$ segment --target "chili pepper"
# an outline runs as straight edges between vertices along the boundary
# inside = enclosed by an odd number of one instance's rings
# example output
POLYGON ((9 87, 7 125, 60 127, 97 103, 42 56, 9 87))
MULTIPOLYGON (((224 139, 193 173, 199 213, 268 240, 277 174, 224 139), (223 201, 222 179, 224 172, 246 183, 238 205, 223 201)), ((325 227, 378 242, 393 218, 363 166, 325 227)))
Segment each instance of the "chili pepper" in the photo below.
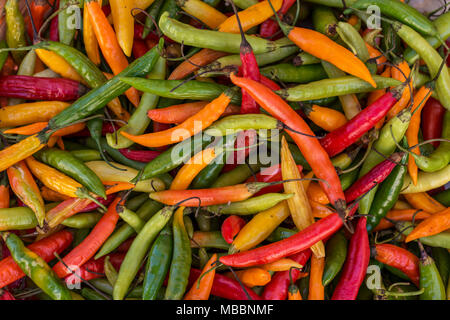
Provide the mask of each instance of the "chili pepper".
POLYGON ((203 1, 197 0, 189 0, 185 1, 177 1, 178 6, 188 13, 192 15, 201 21, 211 29, 216 29, 222 23, 227 19, 227 16, 222 13, 203 1))
MULTIPOLYGON (((138 171, 130 167, 122 165, 117 163, 112 163, 116 168, 112 167, 103 161, 91 161, 84 164, 89 168, 99 177, 101 181, 113 181, 130 182, 138 173, 138 171)), ((134 191, 141 192, 152 192, 156 190, 160 190, 164 189, 164 185, 163 181, 156 177, 151 179, 140 180, 133 189, 134 191)))
MULTIPOLYGON (((99 65, 100 63, 100 58, 99 49, 96 37, 92 26, 90 21, 89 12, 87 8, 87 4, 85 1, 83 9, 83 42, 85 46, 86 53, 89 58, 94 64, 99 65)), ((58 41, 57 39, 53 41, 58 41)))
POLYGON ((26 207, 14 207, 10 208, 6 208, 0 209, 0 231, 13 230, 24 230, 36 227, 37 223, 36 217, 34 213, 30 208, 26 207))
MULTIPOLYGON (((390 155, 395 151, 396 147, 395 141, 400 141, 405 133, 409 124, 411 118, 411 114, 407 108, 398 114, 398 115, 387 122, 380 131, 378 139, 373 144, 372 149, 374 149, 386 156, 390 155)), ((369 172, 371 169, 384 160, 382 156, 373 150, 371 150, 368 155, 361 168, 358 176, 361 177, 369 172)), ((378 186, 374 186, 360 201, 360 205, 359 212, 362 214, 368 214, 375 194, 378 186)))
POLYGON ((424 220, 416 227, 414 229, 406 238, 405 242, 409 242, 416 239, 428 236, 437 234, 449 228, 450 221, 448 221, 450 216, 450 209, 448 208, 440 212, 435 213, 430 217, 424 220))
POLYGON ((52 70, 63 77, 68 79, 86 84, 83 79, 71 65, 67 63, 65 59, 59 55, 51 51, 42 49, 35 49, 36 53, 41 61, 46 65, 52 70))
POLYGON ((58 27, 59 41, 67 45, 71 45, 75 36, 76 29, 73 23, 72 19, 75 19, 71 16, 74 15, 74 7, 79 5, 73 5, 70 1, 66 0, 59 0, 59 9, 61 10, 58 15, 58 27))
MULTIPOLYGON (((294 282, 301 276, 299 269, 292 269, 288 271, 277 272, 272 278, 271 282, 266 285, 263 292, 262 297, 265 300, 285 300, 288 294, 288 290, 291 280, 294 282)), ((307 249, 289 257, 302 265, 306 264, 311 255, 311 250, 307 249)))
POLYGON ((317 125, 323 129, 330 132, 335 130, 346 125, 347 121, 345 115, 338 111, 331 108, 322 107, 314 104, 312 105, 303 105, 302 110, 309 119, 317 125))
POLYGON ((283 64, 274 65, 266 67, 261 69, 261 73, 266 76, 273 80, 278 80, 286 82, 304 83, 308 83, 312 81, 321 80, 327 77, 325 72, 320 64, 315 64, 300 66, 295 66, 291 64, 285 63, 281 63, 283 64))
MULTIPOLYGON (((437 247, 441 247, 446 249, 450 249, 450 233, 446 231, 430 236, 420 238, 420 242, 428 246, 437 247)), ((412 222, 408 221, 403 221, 395 223, 395 228, 400 231, 406 236, 410 234, 414 228, 412 222)))
POLYGON ((373 127, 377 122, 383 118, 399 98, 399 94, 398 89, 387 92, 381 97, 349 121, 348 123, 329 133, 322 139, 320 141, 321 144, 330 156, 334 156, 338 154, 346 148, 355 142, 365 133, 373 127))
POLYGON ((326 253, 325 264, 323 272, 322 283, 325 286, 329 285, 338 274, 341 270, 343 266, 346 259, 347 253, 347 240, 342 232, 338 232, 330 238, 327 242, 326 247, 326 253))
MULTIPOLYGON (((7 32, 6 33, 6 41, 9 48, 18 48, 26 46, 25 29, 25 25, 23 17, 20 11, 19 5, 19 1, 15 0, 8 0, 4 6, 5 12, 5 19, 7 32)), ((22 51, 13 51, 12 54, 14 61, 19 65, 26 53, 22 51)))
POLYGON ((111 9, 111 13, 113 18, 114 26, 118 43, 122 49, 126 56, 130 57, 133 43, 134 33, 134 19, 131 13, 133 8, 136 5, 130 1, 123 1, 111 0, 110 3, 111 9))
POLYGON ((4 173, 0 173, 0 209, 7 208, 9 208, 10 198, 8 180, 6 173, 2 172, 4 173))
POLYGON ((108 208, 108 210, 105 214, 95 226, 87 237, 77 246, 73 249, 64 257, 62 261, 58 262, 53 268, 56 274, 61 278, 65 277, 70 274, 75 270, 80 267, 90 259, 113 231, 115 227, 119 217, 116 210, 117 205, 121 199, 117 197, 108 208), (65 267, 69 265, 70 270, 65 267))
POLYGON ((380 11, 384 14, 389 16, 408 25, 418 31, 426 35, 434 36, 437 35, 437 32, 430 20, 423 15, 416 9, 410 5, 406 4, 399 0, 388 1, 386 0, 358 0, 349 7, 360 10, 365 10, 371 5, 375 5, 379 7, 380 11))
POLYGON ((171 207, 167 207, 162 209, 152 217, 148 221, 133 242, 129 250, 128 250, 119 272, 118 278, 114 286, 113 297, 116 300, 122 300, 126 294, 128 288, 136 274, 147 251, 152 242, 167 223, 172 215, 174 209, 171 207))
MULTIPOLYGON (((164 12, 159 19, 159 26, 164 35, 177 42, 202 48, 206 48, 214 50, 232 53, 240 53, 240 43, 241 39, 240 35, 227 32, 222 32, 206 30, 200 30, 184 24, 169 17, 169 14, 164 12)), ((248 36, 247 40, 252 47, 255 54, 260 53, 269 52, 277 49, 280 46, 275 42, 263 39, 253 36, 248 36)), ((229 22, 237 26, 235 22, 229 22)), ((241 15, 242 22, 244 20, 241 15)))
MULTIPOLYGON (((276 91, 280 96, 289 101, 305 101, 325 98, 333 96, 342 96, 342 95, 372 91, 374 88, 364 81, 355 77, 350 76, 338 77, 340 78, 327 79, 311 82, 307 84, 303 84, 287 89, 283 89, 276 91)), ((399 81, 391 78, 387 78, 375 75, 374 74, 373 78, 377 85, 376 89, 380 89, 400 85, 399 81)))
POLYGON ((194 282, 194 284, 192 287, 184 297, 184 300, 208 300, 214 281, 215 273, 215 269, 211 269, 211 264, 217 260, 217 254, 213 254, 206 264, 202 272, 203 277, 194 282))
POLYGON ((446 206, 450 206, 449 204, 450 202, 450 191, 446 190, 434 196, 434 199, 441 203, 442 204, 446 206))
POLYGON ((4 127, 19 126, 28 124, 36 122, 47 121, 60 112, 69 106, 69 104, 64 102, 54 101, 50 101, 48 102, 37 102, 20 104, 13 106, 8 106, 0 109, 0 127, 4 127))
POLYGON ((101 181, 92 170, 88 168, 85 164, 73 156, 68 152, 52 148, 48 149, 42 150, 36 154, 37 158, 80 182, 82 184, 89 190, 106 199, 105 189, 101 181))
MULTIPOLYGON (((313 169, 314 173, 318 178, 326 180, 328 183, 322 185, 330 200, 337 209, 341 211, 343 204, 343 193, 341 190, 340 182, 337 182, 337 174, 327 155, 316 139, 307 137, 294 132, 288 131, 288 134, 294 139, 301 150, 309 150, 305 157, 313 169)), ((249 92, 262 107, 284 123, 290 128, 312 135, 313 133, 300 117, 279 97, 268 88, 253 81, 236 77, 231 75, 232 82, 240 86, 245 87, 249 92)))
POLYGON ((367 229, 369 233, 378 225, 380 221, 394 205, 398 199, 403 183, 404 177, 406 173, 406 167, 405 167, 408 156, 407 154, 404 154, 401 160, 399 165, 395 167, 386 179, 382 182, 377 191, 375 195, 374 200, 370 209, 371 214, 367 219, 367 229))
MULTIPOLYGON (((429 213, 422 211, 418 212, 418 210, 410 209, 405 209, 401 210, 392 210, 387 213, 386 218, 397 221, 410 221, 414 218, 415 221, 425 219, 431 216, 429 213)), ((380 222, 377 227, 375 227, 374 231, 378 231, 390 228, 394 226, 391 222, 383 218, 380 222)))
MULTIPOLYGON (((249 268, 244 270, 236 271, 235 273, 237 277, 238 277, 243 284, 251 288, 257 286, 263 286, 270 282, 271 278, 271 276, 269 272, 263 269, 255 267, 256 268, 249 268)), ((233 275, 231 272, 226 274, 224 275, 230 277, 233 277, 233 275)))
MULTIPOLYGON (((131 226, 124 224, 115 231, 108 239, 104 244, 95 257, 97 259, 111 252, 117 248, 126 240, 135 234, 135 230, 131 226)), ((152 200, 149 199, 143 203, 137 211, 138 207, 135 207, 130 204, 127 204, 127 208, 131 210, 136 210, 136 213, 142 220, 147 221, 155 214, 162 209, 162 205, 152 200)), ((146 198, 149 197, 145 194, 146 198)))
MULTIPOLYGON (((431 97, 426 103, 422 111, 421 118, 422 121, 420 122, 422 131, 423 139, 426 140, 440 138, 442 133, 442 126, 445 113, 445 108, 443 108, 439 101, 431 97)), ((440 145, 440 141, 429 142, 436 148, 440 145)))
POLYGON ((191 248, 213 248, 227 250, 229 249, 229 244, 225 240, 220 231, 196 231, 192 233, 191 242, 191 248))
POLYGON ((260 266, 262 268, 268 271, 278 272, 279 271, 287 271, 293 268, 299 268, 300 270, 304 266, 289 258, 284 258, 277 261, 267 264, 260 266))
POLYGON ((29 249, 25 247, 23 243, 17 235, 10 233, 3 233, 2 237, 9 249, 12 257, 18 265, 33 281, 40 288, 54 300, 72 300, 70 292, 60 281, 52 270, 47 264, 43 258, 29 249))
MULTIPOLYGON (((437 31, 438 34, 441 39, 447 39, 450 35, 450 14, 444 13, 438 17, 432 22, 437 31)), ((405 50, 403 55, 406 61, 410 64, 412 64, 419 59, 419 56, 412 48, 408 47, 405 50)), ((438 37, 427 37, 426 40, 431 44, 433 48, 437 48, 442 44, 438 37)))
POLYGON ((69 152, 76 158, 84 162, 98 160, 102 159, 101 158, 100 152, 96 151, 98 150, 87 149, 84 149, 80 150, 73 150, 69 152))
POLYGON ((224 136, 236 133, 241 131, 248 130, 270 130, 279 129, 283 125, 277 120, 269 116, 262 114, 254 115, 256 114, 242 114, 240 115, 234 115, 223 118, 215 122, 205 130, 205 134, 213 136, 224 136))
POLYGON ((450 75, 447 68, 443 68, 439 71, 442 63, 442 59, 437 52, 427 41, 411 28, 405 25, 395 22, 393 26, 400 38, 408 44, 412 48, 418 52, 427 65, 430 71, 432 77, 438 76, 436 81, 436 90, 441 102, 446 109, 450 109, 450 106, 447 101, 449 97, 450 75))
POLYGON ((149 258, 147 261, 143 287, 144 289, 142 297, 145 300, 156 300, 157 294, 161 287, 168 271, 172 257, 173 245, 173 235, 171 226, 167 223, 156 239, 149 252, 149 258))
POLYGON ((36 184, 29 170, 24 161, 22 161, 8 168, 7 172, 11 188, 18 198, 30 208, 32 209, 36 216, 39 226, 43 228, 45 216, 44 202, 40 193, 39 189, 36 184))
POLYGON ((167 300, 178 300, 182 298, 188 284, 190 265, 191 267, 191 249, 189 243, 189 239, 184 225, 183 216, 184 207, 180 207, 175 213, 173 223, 173 236, 174 246, 172 256, 172 260, 169 273, 169 278, 164 299, 167 300))
POLYGON ((226 218, 222 224, 221 228, 221 232, 223 237, 227 243, 231 244, 233 241, 235 237, 245 225, 246 221, 239 217, 235 215, 232 215, 227 218, 226 218))
POLYGON ((308 300, 324 300, 324 296, 325 294, 324 289, 324 285, 322 284, 322 280, 325 264, 325 257, 317 258, 313 255, 311 258, 311 264, 310 275, 308 295, 308 300))
POLYGON ((450 171, 450 165, 447 165, 446 167, 438 171, 430 173, 424 172, 420 172, 418 176, 418 185, 414 186, 409 176, 406 176, 401 193, 416 193, 428 191, 433 189, 438 188, 444 185, 449 181, 450 171))
POLYGON ((417 209, 421 209, 432 214, 445 210, 447 208, 443 205, 442 205, 430 196, 425 192, 420 192, 422 193, 410 194, 405 194, 404 196, 408 203, 412 205, 413 207, 417 209))
POLYGON ((24 76, 4 76, 0 77, 0 95, 5 97, 26 99, 29 100, 47 100, 68 101, 77 99, 86 93, 86 88, 82 85, 72 80, 66 79, 60 79, 24 76))
POLYGON ((427 254, 421 242, 418 242, 420 251, 420 261, 419 265, 420 271, 420 288, 424 288, 424 292, 420 296, 421 300, 446 300, 446 294, 442 279, 436 266, 435 262, 432 257, 427 254))
POLYGON ((364 279, 369 262, 370 256, 370 252, 368 236, 366 228, 366 218, 362 217, 358 221, 355 231, 350 241, 346 262, 345 263, 338 283, 330 300, 355 300, 359 289, 364 279))
POLYGON ((125 132, 121 132, 122 135, 131 140, 147 147, 156 147, 179 142, 187 138, 186 136, 179 136, 178 138, 173 133, 177 130, 185 130, 192 136, 198 133, 202 129, 207 127, 221 115, 230 101, 229 93, 222 93, 219 98, 217 98, 198 113, 191 117, 181 124, 165 131, 138 136, 132 135, 125 132), (198 122, 201 121, 201 126, 195 126, 198 128, 194 128, 194 122, 198 122))
POLYGON ((388 244, 376 244, 372 249, 372 254, 376 260, 382 263, 400 270, 407 275, 416 286, 419 286, 419 280, 420 276, 419 271, 419 258, 410 252, 400 247, 394 245, 388 244))
MULTIPOLYGON (((58 20, 58 16, 55 16, 55 17, 51 19, 49 30, 49 39, 52 41, 59 41, 59 33, 58 26, 59 24, 58 20)), ((59 7, 59 3, 57 6, 59 7)))
POLYGON ((450 272, 449 271, 449 260, 450 258, 448 250, 442 249, 444 248, 433 247, 432 250, 432 255, 435 261, 443 282, 445 288, 446 287, 447 287, 450 272))
POLYGON ((333 12, 330 8, 323 6, 317 5, 319 6, 315 6, 312 12, 312 17, 314 29, 332 39, 335 40, 337 39, 336 27, 338 22, 333 12))
POLYGON ((93 212, 95 213, 82 213, 78 214, 75 216, 65 219, 61 224, 68 227, 77 229, 88 228, 93 227, 100 219, 102 215, 103 214, 99 213, 93 212))
MULTIPOLYGON (((101 50, 105 58, 115 75, 123 72, 129 65, 127 60, 120 47, 113 29, 107 20, 98 3, 94 1, 87 2, 90 20, 101 50)), ((139 95, 135 88, 130 88, 125 93, 134 106, 138 106, 139 102, 139 95)), ((133 36, 131 36, 132 41, 133 36)))
POLYGON ((336 32, 344 42, 360 60, 367 64, 369 69, 373 74, 376 73, 376 69, 373 61, 368 61, 370 57, 369 52, 363 39, 359 33, 354 26, 347 22, 341 21, 337 23, 336 32))
MULTIPOLYGON (((279 27, 275 20, 273 19, 268 19, 262 23, 260 27, 260 31, 259 33, 261 37, 270 39, 272 37, 279 31, 279 27)), ((290 0, 288 1, 283 1, 283 2, 280 9, 279 9, 277 13, 280 18, 281 19, 288 11, 291 8, 295 1, 290 0)))
POLYGON ((123 149, 119 149, 119 152, 126 157, 131 160, 147 163, 154 159, 159 155, 161 154, 161 152, 150 150, 133 150, 125 148, 121 148, 123 149))

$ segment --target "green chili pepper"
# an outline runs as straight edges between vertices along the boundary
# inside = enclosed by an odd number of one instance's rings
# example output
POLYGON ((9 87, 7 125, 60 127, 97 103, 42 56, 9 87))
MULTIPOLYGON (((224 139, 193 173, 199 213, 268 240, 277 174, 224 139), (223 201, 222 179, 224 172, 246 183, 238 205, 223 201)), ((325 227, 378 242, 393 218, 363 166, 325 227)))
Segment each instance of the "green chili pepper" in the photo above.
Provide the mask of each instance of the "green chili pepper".
MULTIPOLYGON (((93 279, 89 281, 91 283, 98 289, 109 295, 112 295, 113 291, 113 286, 106 279, 102 278, 96 278, 98 279, 93 279)), ((138 286, 134 288, 127 294, 127 300, 130 299, 140 299, 142 296, 143 291, 143 287, 142 286, 138 286)), ((158 294, 158 299, 162 299, 161 295, 161 291, 159 291, 158 294)))
MULTIPOLYGON (((115 231, 114 232, 103 245, 97 254, 96 253, 95 259, 98 259, 103 256, 110 253, 122 244, 126 240, 132 236, 136 233, 134 229, 129 224, 124 224, 115 231)), ((157 212, 162 209, 162 204, 148 198, 148 194, 144 194, 147 199, 140 207, 136 213, 142 220, 147 221, 157 212)), ((127 203, 127 208, 131 210, 135 210, 138 208, 132 206, 131 203, 127 203)))
POLYGON ((448 68, 440 68, 443 62, 443 60, 437 51, 419 34, 411 28, 396 22, 393 26, 400 38, 408 45, 416 51, 425 62, 429 69, 432 78, 437 77, 439 70, 440 72, 439 76, 436 81, 436 91, 442 104, 446 109, 450 110, 450 76, 448 68))
POLYGON ((428 18, 423 15, 416 9, 410 5, 406 4, 399 0, 358 0, 356 3, 348 5, 352 8, 366 11, 368 7, 373 5, 377 5, 382 14, 389 16, 413 28, 419 32, 426 35, 433 36, 437 35, 436 29, 428 18))
MULTIPOLYGON (((424 244, 428 246, 435 247, 439 247, 447 249, 450 249, 450 232, 444 231, 440 233, 435 235, 420 238, 420 241, 424 244)), ((413 226, 411 222, 407 221, 403 221, 395 223, 395 228, 406 236, 410 234, 413 230, 413 226)))
POLYGON ((355 28, 355 27, 348 23, 340 21, 337 26, 336 30, 340 37, 360 60, 364 62, 368 61, 370 57, 369 53, 364 41, 361 36, 355 28))
POLYGON ((145 223, 137 214, 123 206, 118 206, 117 211, 120 217, 138 233, 141 231, 145 224, 145 223))
POLYGON ((295 235, 298 231, 296 230, 292 230, 287 228, 281 227, 277 227, 272 233, 266 240, 270 242, 276 242, 290 237, 291 236, 295 235))
POLYGON ((237 7, 241 9, 245 9, 249 7, 258 3, 258 1, 256 0, 236 0, 234 2, 237 7))
POLYGON ((101 160, 101 156, 99 151, 92 149, 81 149, 79 150, 73 150, 69 152, 73 155, 71 156, 73 156, 81 161, 86 162, 88 161, 101 160))
POLYGON ((155 0, 149 7, 147 10, 148 15, 146 18, 144 26, 142 33, 142 39, 145 39, 155 26, 152 19, 149 17, 157 17, 160 11, 165 0, 155 0))
MULTIPOLYGON (((438 17, 432 22, 436 29, 441 39, 447 39, 450 35, 450 12, 448 12, 443 14, 438 17)), ((411 65, 419 59, 419 55, 411 47, 407 47, 403 54, 404 59, 411 65)), ((443 43, 436 37, 427 37, 426 39, 435 50, 443 43)))
MULTIPOLYGON (((104 155, 104 152, 101 147, 102 132, 103 124, 103 119, 99 118, 95 118, 90 120, 87 122, 87 127, 89 131, 92 140, 93 139, 94 140, 96 144, 96 148, 98 149, 101 156, 106 159, 104 155)), ((104 110, 100 109, 96 114, 99 115, 103 115, 104 111, 104 110)))
POLYGON ((270 116, 263 114, 241 114, 239 115, 233 115, 225 117, 215 122, 210 126, 206 129, 204 133, 211 136, 224 136, 234 134, 241 131, 251 129, 256 130, 263 129, 267 130, 276 129, 282 127, 282 124, 276 119, 270 116))
MULTIPOLYGON (((158 23, 160 28, 164 35, 177 42, 186 45, 232 53, 240 53, 241 36, 238 34, 229 33, 196 28, 178 21, 172 18, 169 18, 169 12, 164 12, 161 16, 158 23)), ((254 36, 246 36, 246 39, 250 44, 255 54, 270 52, 275 50, 281 46, 279 43, 254 36)))
POLYGON ((326 286, 331 283, 331 282, 341 270, 345 261, 347 254, 347 240, 342 232, 338 232, 326 243, 326 257, 325 264, 322 281, 324 286, 326 286))
POLYGON ((144 300, 155 300, 158 292, 162 286, 163 283, 169 269, 173 250, 173 236, 172 227, 167 223, 156 239, 151 248, 148 255, 149 257, 146 264, 142 298, 144 300))
POLYGON ((12 208, 4 208, 0 209, 0 231, 15 230, 24 230, 34 228, 36 227, 38 222, 34 213, 29 207, 14 207, 12 208))
POLYGON ((356 180, 358 176, 358 172, 360 172, 356 169, 349 172, 343 174, 339 176, 342 188, 344 191, 350 187, 356 180))
POLYGON ((390 78, 373 75, 373 78, 377 85, 377 88, 373 88, 370 84, 363 80, 352 76, 345 76, 337 78, 321 80, 295 86, 291 88, 279 90, 275 92, 288 101, 305 101, 337 96, 356 93, 370 92, 377 89, 381 89, 389 87, 394 87, 400 85, 400 81, 390 78))
MULTIPOLYGON (((18 48, 26 46, 27 44, 25 36, 25 26, 24 19, 20 11, 19 4, 19 0, 8 0, 4 7, 5 12, 6 30, 6 41, 9 48, 18 48)), ((26 53, 25 51, 12 51, 11 53, 14 60, 16 64, 20 64, 26 53)))
POLYGON ((402 44, 401 40, 395 31, 392 25, 387 21, 381 21, 382 33, 383 36, 381 40, 381 49, 385 52, 392 52, 391 57, 393 54, 395 60, 401 55, 402 51, 402 44))
POLYGON ((187 139, 175 145, 162 153, 145 165, 140 178, 144 180, 167 172, 174 169, 189 159, 212 141, 213 137, 207 135, 197 134, 191 139, 187 139))
POLYGON ((312 14, 313 25, 315 30, 329 37, 334 40, 336 40, 338 36, 336 32, 336 29, 338 21, 335 16, 333 12, 330 8, 323 6, 318 5, 314 7, 312 14))
POLYGON ((421 256, 420 257, 419 270, 420 268, 420 288, 424 288, 424 293, 420 295, 420 300, 446 300, 446 292, 441 277, 434 261, 426 252, 422 244, 418 241, 421 256))
POLYGON ((450 274, 450 255, 448 251, 448 250, 441 248, 437 247, 433 247, 432 250, 432 256, 435 261, 443 282, 445 288, 447 286, 450 274))
MULTIPOLYGON (((223 85, 207 82, 195 80, 192 80, 181 85, 184 80, 168 80, 150 79, 123 77, 119 79, 125 83, 126 83, 139 90, 155 95, 168 98, 183 99, 206 100, 213 100, 229 88, 223 85)), ((236 104, 240 101, 233 94, 232 97, 231 102, 236 104)))
POLYGON ((407 169, 406 165, 408 157, 408 153, 405 153, 402 158, 399 165, 396 166, 385 180, 381 184, 375 194, 373 202, 370 209, 370 214, 367 218, 367 229, 369 233, 380 223, 381 219, 385 217, 388 211, 391 210, 397 201, 401 190, 403 186, 403 182, 407 169))
MULTIPOLYGON (((106 298, 92 289, 91 289, 87 287, 83 287, 81 290, 81 295, 88 300, 107 300, 106 298)), ((100 279, 96 279, 94 280, 98 280, 100 279)))
POLYGON ((439 202, 447 207, 449 207, 450 205, 450 189, 448 189, 438 194, 433 196, 439 202))
MULTIPOLYGON (((1 71, 5 63, 8 56, 8 52, 6 51, 0 51, 0 69, 1 71)), ((0 43, 0 49, 4 49, 8 47, 7 46, 6 40, 1 40, 0 43)))
MULTIPOLYGON (((439 146, 432 154, 428 156, 418 155, 411 153, 414 158, 417 165, 420 169, 426 172, 434 172, 442 169, 446 167, 450 161, 450 142, 442 141, 439 146)), ((444 116, 443 123, 442 134, 442 138, 449 140, 450 138, 450 111, 447 111, 444 116)))
POLYGON ((273 65, 261 69, 260 72, 265 76, 273 80, 287 82, 304 83, 308 83, 314 81, 321 80, 327 78, 327 74, 325 72, 323 68, 320 64, 315 64, 300 66, 297 67, 291 64, 287 63, 283 63, 281 64, 273 65))
POLYGON ((64 44, 71 45, 75 36, 76 28, 76 22, 78 17, 76 11, 78 8, 73 4, 71 0, 60 0, 60 9, 64 9, 59 12, 58 17, 58 27, 59 41, 64 44))
POLYGON ((120 81, 118 78, 132 76, 142 76, 148 73, 154 66, 159 56, 157 45, 143 56, 133 62, 120 73, 100 86, 92 90, 77 100, 70 106, 54 117, 49 122, 49 128, 54 129, 63 127, 85 118, 91 115, 102 108, 110 101, 125 92, 130 86, 120 81))
POLYGON ((192 259, 191 252, 190 241, 184 225, 183 214, 183 206, 177 210, 174 216, 172 228, 173 228, 173 244, 174 244, 171 264, 169 273, 169 277, 164 299, 167 300, 178 300, 182 299, 186 289, 190 272, 192 259))
POLYGON ((252 173, 257 172, 261 168, 261 164, 257 163, 255 164, 243 164, 239 165, 234 169, 220 175, 217 179, 212 185, 212 188, 229 186, 241 183, 248 179, 248 178, 252 176, 252 173))
POLYGON ((104 272, 107 279, 109 283, 113 286, 117 280, 118 273, 110 261, 110 256, 106 256, 105 260, 104 261, 104 272))
POLYGON ((293 194, 269 193, 263 195, 250 198, 246 200, 237 202, 233 202, 228 204, 222 205, 215 205, 206 207, 205 209, 216 214, 223 214, 246 215, 251 215, 268 209, 274 206, 280 202, 285 200, 291 198, 293 194))
POLYGON ((70 152, 54 148, 47 148, 49 149, 44 149, 35 154, 36 157, 43 162, 55 168, 73 178, 94 193, 106 199, 105 187, 98 176, 81 161, 73 156, 70 152))
POLYGON ((114 286, 113 296, 114 300, 122 300, 125 296, 131 283, 136 275, 140 267, 146 253, 149 247, 158 234, 167 223, 172 215, 174 208, 172 207, 165 207, 148 220, 148 221, 133 242, 126 255, 121 265, 117 280, 114 286))
POLYGON ((168 16, 174 19, 178 20, 180 17, 180 12, 179 14, 180 9, 177 4, 175 0, 165 0, 160 10, 159 11, 156 21, 158 22, 163 14, 168 11, 168 16))
POLYGON ((226 242, 222 236, 221 231, 195 231, 191 240, 191 248, 214 248, 218 249, 229 250, 230 244, 226 242))
POLYGON ((316 64, 321 62, 321 60, 312 55, 308 53, 303 51, 293 58, 293 64, 297 66, 301 65, 305 65, 316 64))
POLYGON ((26 275, 32 279, 35 284, 54 300, 73 300, 70 292, 53 271, 41 257, 29 249, 25 247, 21 239, 16 235, 8 232, 1 235, 6 244, 10 252, 13 259, 26 275))
POLYGON ((184 223, 187 234, 189 239, 191 239, 193 236, 194 232, 194 228, 193 223, 190 217, 185 215, 186 216, 183 216, 184 223))
POLYGON ((101 218, 103 214, 96 212, 88 213, 80 213, 73 216, 65 219, 61 224, 71 228, 79 229, 90 228, 94 226, 101 218))
MULTIPOLYGON (((134 135, 140 135, 144 133, 150 123, 150 120, 147 115, 148 111, 155 108, 157 105, 159 100, 159 96, 154 94, 145 92, 142 96, 139 105, 133 113, 125 126, 121 127, 116 133, 107 133, 106 138, 108 145, 115 149, 126 148, 132 145, 134 142, 126 138, 120 134, 121 130, 134 135)), ((147 77, 149 79, 157 79, 164 80, 166 75, 166 60, 160 56, 154 67, 147 77)))
MULTIPOLYGON (((371 169, 384 160, 382 156, 373 150, 374 149, 386 156, 390 156, 395 151, 396 147, 395 141, 401 141, 409 125, 411 118, 411 113, 406 108, 404 110, 387 122, 381 130, 378 139, 373 144, 373 148, 369 153, 360 170, 359 177, 361 177, 371 170, 371 169)), ((374 197, 377 190, 378 186, 375 186, 360 200, 358 209, 361 214, 368 214, 374 197)))
POLYGON ((148 195, 144 193, 139 193, 138 195, 131 198, 127 200, 125 204, 128 209, 134 211, 138 210, 141 207, 147 202, 150 203, 149 198, 148 200, 148 195))

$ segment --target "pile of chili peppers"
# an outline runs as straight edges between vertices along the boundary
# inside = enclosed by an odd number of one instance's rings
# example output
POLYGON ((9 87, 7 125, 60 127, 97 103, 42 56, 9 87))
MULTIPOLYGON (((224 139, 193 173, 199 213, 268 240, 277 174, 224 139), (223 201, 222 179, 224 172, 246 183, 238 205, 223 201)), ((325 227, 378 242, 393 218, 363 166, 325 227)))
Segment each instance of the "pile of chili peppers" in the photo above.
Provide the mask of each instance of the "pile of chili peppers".
POLYGON ((202 300, 215 299, 240 300, 450 300, 450 75, 447 67, 450 19, 445 6, 424 14, 400 0, 76 0, 30 1, 6 0, 2 22, 7 34, 0 44, 0 300, 113 300, 133 299, 202 300), (377 5, 381 15, 374 18, 367 9, 377 5))

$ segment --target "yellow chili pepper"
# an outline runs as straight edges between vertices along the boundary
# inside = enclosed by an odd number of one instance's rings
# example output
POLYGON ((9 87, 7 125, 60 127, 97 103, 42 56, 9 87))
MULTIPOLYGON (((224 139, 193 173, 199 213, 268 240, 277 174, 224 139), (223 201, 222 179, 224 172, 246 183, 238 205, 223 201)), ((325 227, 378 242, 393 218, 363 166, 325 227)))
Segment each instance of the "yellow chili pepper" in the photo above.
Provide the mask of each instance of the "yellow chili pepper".
POLYGON ((7 106, 0 109, 0 128, 21 126, 39 122, 46 122, 69 106, 69 103, 57 101, 44 101, 40 102, 26 103, 12 106, 7 106))
POLYGON ((114 27, 116 34, 117 39, 119 44, 126 56, 130 57, 132 49, 134 36, 134 19, 130 11, 135 7, 135 0, 110 0, 111 14, 112 14, 114 27))
POLYGON ((70 64, 63 58, 57 54, 51 51, 42 49, 35 49, 36 53, 41 61, 50 68, 50 69, 59 74, 64 78, 70 79, 81 83, 86 84, 84 80, 70 64))
POLYGON ((16 163, 20 161, 25 159, 41 149, 45 147, 47 141, 46 137, 41 135, 35 134, 36 135, 30 136, 23 140, 0 151, 0 172, 5 170, 16 163))
POLYGON ((215 29, 228 18, 227 16, 213 7, 204 2, 200 0, 178 0, 177 2, 178 6, 188 13, 201 21, 211 29, 215 29))

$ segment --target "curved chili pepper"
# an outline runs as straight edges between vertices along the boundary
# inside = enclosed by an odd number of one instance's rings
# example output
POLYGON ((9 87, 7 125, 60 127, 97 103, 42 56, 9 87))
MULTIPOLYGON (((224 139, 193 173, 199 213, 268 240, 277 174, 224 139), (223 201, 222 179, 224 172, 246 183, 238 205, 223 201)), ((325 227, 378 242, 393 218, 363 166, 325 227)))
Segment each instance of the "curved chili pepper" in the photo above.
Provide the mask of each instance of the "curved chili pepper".
POLYGON ((350 241, 346 262, 345 263, 338 283, 330 300, 355 300, 357 296, 360 287, 365 277, 366 271, 369 264, 370 254, 369 240, 366 228, 366 218, 362 217, 358 221, 355 231, 350 241))
MULTIPOLYGON (((430 97, 423 108, 421 115, 421 126, 423 138, 425 140, 435 139, 441 137, 443 120, 446 108, 442 107, 440 102, 432 97, 430 97)), ((440 141, 429 142, 436 148, 440 145, 440 141)))
POLYGON ((246 221, 239 217, 235 215, 232 215, 225 219, 223 223, 222 222, 221 231, 222 235, 226 242, 230 244, 232 243, 235 237, 245 225, 246 221))

